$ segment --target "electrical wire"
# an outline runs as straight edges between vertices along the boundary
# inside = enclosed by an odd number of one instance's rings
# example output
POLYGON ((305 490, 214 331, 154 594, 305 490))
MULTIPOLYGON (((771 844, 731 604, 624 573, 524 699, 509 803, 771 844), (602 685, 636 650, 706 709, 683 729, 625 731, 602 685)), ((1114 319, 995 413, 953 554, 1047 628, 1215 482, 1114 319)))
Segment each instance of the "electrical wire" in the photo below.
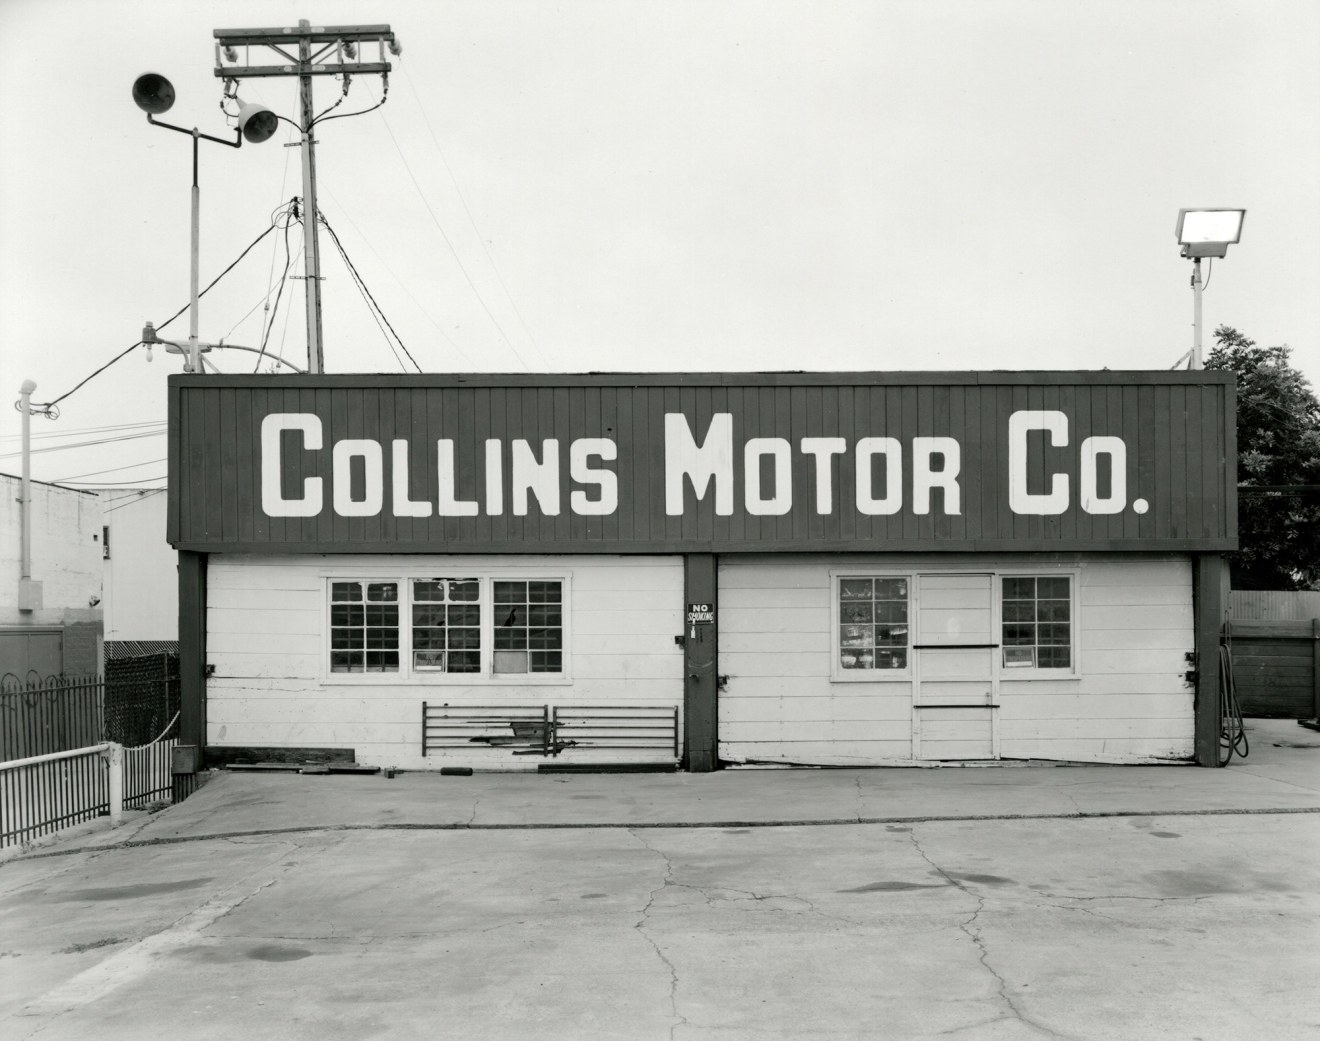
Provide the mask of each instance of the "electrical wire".
MULTIPOLYGON (((163 429, 155 429, 146 431, 60 445, 49 446, 30 450, 29 454, 37 455, 66 450, 94 447, 116 442, 162 436, 167 432, 163 429)), ((0 454, 0 459, 12 458, 20 456, 24 453, 20 450, 0 454)))
POLYGON ((401 58, 399 67, 418 107, 437 154, 472 229, 519 323, 535 351, 548 366, 548 360, 529 328, 481 232, 436 135, 425 107, 401 58))
POLYGON ((1226 766, 1235 754, 1245 759, 1249 753, 1249 743, 1240 707, 1236 695, 1232 657, 1232 636, 1231 623, 1225 622, 1225 638, 1219 647, 1221 721, 1219 743, 1218 766, 1226 766))
MULTIPOLYGON (((389 89, 388 73, 381 73, 383 88, 381 100, 374 105, 362 110, 334 115, 322 115, 314 118, 308 129, 309 130, 320 122, 343 118, 348 118, 365 114, 375 110, 384 105, 388 97, 389 89)), ((345 95, 347 92, 347 87, 345 87, 345 95)))
POLYGON ((288 274, 292 260, 288 240, 289 227, 297 217, 297 203, 296 199, 288 203, 281 216, 285 217, 283 224, 283 241, 286 260, 279 282, 274 303, 269 313, 269 321, 263 321, 263 332, 258 359, 253 369, 253 374, 259 371, 263 357, 265 357, 270 334, 276 318, 284 287, 288 280, 288 274))
POLYGON ((122 487, 127 488, 141 488, 145 481, 164 481, 168 480, 167 474, 155 477, 148 477, 133 481, 70 481, 64 482, 64 486, 74 486, 79 485, 100 488, 122 487))
POLYGON ((454 259, 460 271, 479 304, 497 331, 500 337, 522 366, 529 371, 531 367, 513 343, 483 297, 431 206, 386 119, 382 118, 382 122, 418 195, 454 259))
POLYGON ((328 185, 323 188, 324 193, 329 196, 338 207, 341 215, 357 233, 380 265, 393 279, 396 284, 433 326, 436 332, 454 352, 473 368, 480 368, 474 360, 436 320, 390 265, 388 259, 379 253, 328 185))
MULTIPOLYGON (((373 316, 378 315, 377 325, 383 320, 395 340, 419 373, 424 371, 402 341, 370 292, 343 247, 337 234, 321 214, 320 220, 325 227, 350 273, 373 312, 373 316)), ((395 357, 399 360, 401 367, 405 367, 395 350, 395 357)), ((392 352, 394 346, 390 344, 392 352)))
MULTIPOLYGON (((33 403, 31 407, 34 413, 44 413, 50 418, 56 418, 58 412, 52 417, 50 410, 134 350, 143 345, 145 341, 139 340, 93 372, 65 393, 44 404, 33 403)), ((242 251, 236 259, 232 262, 203 289, 199 291, 198 297, 203 296, 240 263, 253 248, 276 228, 273 224, 268 227, 242 251)), ((169 318, 156 326, 158 331, 166 327, 190 308, 191 302, 182 307, 169 318)))
POLYGON ((95 471, 63 478, 57 478, 53 483, 64 483, 76 481, 87 477, 98 476, 102 474, 120 471, 127 469, 135 469, 139 467, 151 465, 161 462, 167 461, 167 456, 155 459, 143 461, 143 462, 95 471))
MULTIPOLYGON (((164 429, 166 425, 165 421, 148 421, 136 423, 115 424, 104 426, 52 431, 44 434, 39 433, 31 435, 31 440, 36 440, 67 437, 79 434, 92 434, 113 433, 122 431, 147 427, 158 429, 164 429)), ((19 441, 24 436, 21 434, 0 435, 0 442, 9 441, 19 441)))

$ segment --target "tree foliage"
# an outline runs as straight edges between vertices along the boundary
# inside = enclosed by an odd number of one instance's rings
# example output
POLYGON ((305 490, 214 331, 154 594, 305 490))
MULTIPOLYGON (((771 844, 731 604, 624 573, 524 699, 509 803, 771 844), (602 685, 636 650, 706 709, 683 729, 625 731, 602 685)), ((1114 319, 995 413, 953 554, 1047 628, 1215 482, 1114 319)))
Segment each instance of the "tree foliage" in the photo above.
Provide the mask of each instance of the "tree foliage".
MULTIPOLYGON (((1205 361, 1205 368, 1233 371, 1237 378, 1237 412, 1238 486, 1320 485, 1320 405, 1308 381, 1291 363, 1289 346, 1257 347, 1254 341, 1229 326, 1220 326, 1215 333, 1216 345, 1205 361)), ((1320 587, 1320 495, 1305 491, 1258 493, 1240 491, 1238 512, 1240 551, 1229 557, 1234 589, 1307 589, 1320 587)))

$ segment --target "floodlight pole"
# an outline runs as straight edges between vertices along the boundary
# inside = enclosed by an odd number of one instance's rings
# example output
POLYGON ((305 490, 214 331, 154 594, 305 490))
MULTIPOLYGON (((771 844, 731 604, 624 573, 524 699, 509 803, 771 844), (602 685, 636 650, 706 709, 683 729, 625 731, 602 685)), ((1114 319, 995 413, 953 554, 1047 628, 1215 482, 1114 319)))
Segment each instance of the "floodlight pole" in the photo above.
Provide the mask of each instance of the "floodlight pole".
POLYGON ((321 373, 324 368, 322 315, 318 239, 314 137, 313 76, 326 75, 388 74, 392 65, 382 57, 386 44, 395 55, 400 51, 389 25, 312 26, 307 19, 300 19, 297 27, 285 28, 214 29, 217 48, 216 77, 226 79, 297 76, 300 84, 300 120, 302 172, 308 373, 321 373), (222 49, 230 62, 238 63, 237 48, 249 48, 255 45, 267 48, 277 53, 281 64, 257 65, 235 64, 227 67, 220 61, 222 49), (372 41, 381 45, 382 60, 375 62, 343 61, 343 54, 353 55, 355 45, 372 41), (326 61, 325 56, 334 49, 338 60, 326 61), (296 54, 291 48, 296 39, 296 54))
POLYGON ((1201 257, 1195 257, 1193 263, 1193 271, 1191 279, 1191 286, 1193 290, 1194 300, 1193 335, 1193 349, 1189 365, 1190 369, 1198 370, 1203 368, 1202 337, 1202 299, 1203 283, 1201 277, 1201 257))

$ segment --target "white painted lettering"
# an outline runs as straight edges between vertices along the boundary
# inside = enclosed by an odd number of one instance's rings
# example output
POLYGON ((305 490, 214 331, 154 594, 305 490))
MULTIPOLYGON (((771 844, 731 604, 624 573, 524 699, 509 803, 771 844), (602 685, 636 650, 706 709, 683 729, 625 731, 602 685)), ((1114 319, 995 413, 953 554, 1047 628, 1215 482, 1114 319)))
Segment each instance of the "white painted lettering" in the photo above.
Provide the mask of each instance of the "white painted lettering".
POLYGON ((790 511, 792 505, 791 444, 783 438, 764 437, 748 439, 744 448, 744 466, 745 500, 747 512, 752 515, 769 516, 781 516, 790 511), (761 482, 761 461, 764 456, 772 456, 774 463, 774 495, 769 499, 762 497, 761 482))
POLYGON ((392 443, 392 509, 395 517, 426 517, 431 515, 433 511, 430 502, 411 500, 409 496, 410 473, 409 468, 409 442, 405 439, 395 439, 392 443))
POLYGON ((617 445, 613 440, 605 438, 581 438, 573 441, 570 447, 570 474, 573 481, 579 484, 599 486, 600 492, 595 500, 589 499, 585 491, 574 490, 570 496, 570 505, 574 514, 588 516, 612 515, 617 509, 618 503, 617 476, 613 470, 591 468, 590 461, 593 457, 608 461, 616 459, 618 454, 617 445))
POLYGON ((555 438, 542 441, 542 460, 537 461, 529 443, 519 438, 511 443, 511 480, 514 516, 527 516, 529 505, 528 491, 535 495, 542 514, 555 517, 560 511, 560 491, 558 442, 555 438))
POLYGON ((332 455, 333 503, 335 512, 341 516, 350 517, 376 516, 380 513, 383 502, 383 457, 382 446, 378 441, 365 439, 347 439, 334 443, 332 455), (363 499, 356 500, 352 497, 351 462, 354 457, 363 459, 364 481, 363 499))
POLYGON ((322 477, 308 477, 303 480, 302 498, 298 499, 287 499, 283 497, 282 481, 281 432, 287 430, 302 431, 304 450, 315 451, 322 448, 322 427, 320 419, 316 415, 297 413, 272 413, 263 418, 261 426, 261 471, 262 509, 269 517, 309 517, 318 515, 323 508, 322 477))
POLYGON ((1092 436, 1083 440, 1081 447, 1080 472, 1080 501, 1082 509, 1089 514, 1101 515, 1122 513, 1127 503, 1126 486, 1126 444, 1122 438, 1115 436, 1092 436), (1098 459, 1099 455, 1108 455, 1110 462, 1110 495, 1102 499, 1098 493, 1098 459))
POLYGON ((913 511, 920 516, 931 512, 931 490, 939 487, 943 492, 943 511, 945 515, 960 515, 960 487, 957 480, 961 467, 960 444, 956 439, 949 437, 914 437, 912 444, 913 493, 913 511), (935 471, 931 469, 932 458, 937 455, 942 456, 944 465, 941 470, 935 471))
POLYGON ((475 516, 478 512, 478 505, 475 501, 461 500, 456 498, 455 447, 454 441, 450 439, 438 439, 437 444, 437 474, 438 480, 437 513, 442 516, 475 516))
POLYGON ((889 515, 898 512, 902 506, 902 458, 900 442, 896 438, 882 437, 869 437, 859 439, 856 445, 856 491, 858 512, 867 515, 889 515), (885 458, 885 493, 883 498, 878 499, 873 496, 873 457, 882 454, 885 458))
POLYGON ((808 437, 801 439, 800 446, 803 454, 815 456, 816 500, 816 511, 818 515, 828 515, 833 511, 832 478, 832 456, 846 453, 848 443, 844 437, 808 437))
POLYGON ((684 476, 690 479, 698 502, 702 499, 711 483, 715 484, 715 513, 726 517, 733 513, 733 418, 731 413, 717 413, 713 415, 702 445, 697 447, 686 418, 682 413, 665 413, 665 485, 666 515, 682 516, 684 504, 684 476))
POLYGON ((1048 431, 1050 444, 1058 448, 1068 445, 1068 420, 1066 414, 1060 411, 1023 410, 1012 413, 1009 419, 1009 501, 1012 512, 1021 515, 1055 515, 1063 513, 1067 509, 1069 501, 1069 480, 1066 474, 1053 473, 1049 493, 1037 494, 1028 491, 1028 432, 1035 430, 1048 431))
POLYGON ((502 445, 500 439, 487 439, 485 443, 485 512, 487 516, 499 516, 504 513, 502 445))

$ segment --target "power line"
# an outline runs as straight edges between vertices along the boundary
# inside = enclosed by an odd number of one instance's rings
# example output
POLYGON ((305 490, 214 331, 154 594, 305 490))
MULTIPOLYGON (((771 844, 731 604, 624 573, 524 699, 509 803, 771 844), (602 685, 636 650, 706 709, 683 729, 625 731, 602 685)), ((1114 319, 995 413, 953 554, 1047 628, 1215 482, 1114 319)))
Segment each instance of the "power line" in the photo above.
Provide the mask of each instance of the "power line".
MULTIPOLYGON (((270 311, 268 320, 263 320, 263 332, 260 347, 260 354, 253 370, 254 374, 259 370, 262 358, 266 353, 267 343, 276 318, 284 287, 288 280, 288 275, 291 264, 291 255, 288 242, 289 226, 297 216, 297 203, 295 198, 283 212, 283 240, 286 259, 273 306, 270 311)), ((272 256, 272 269, 274 261, 274 256, 272 256)))
MULTIPOLYGON (((49 446, 30 450, 30 455, 35 455, 67 450, 93 447, 123 441, 162 436, 167 432, 163 429, 157 429, 111 437, 103 438, 60 445, 49 446)), ((11 458, 20 456, 24 453, 20 450, 0 454, 0 458, 11 458)))
MULTIPOLYGON (((96 370, 77 384, 73 388, 49 402, 40 405, 32 404, 33 409, 48 410, 67 398, 136 348, 143 345, 144 341, 139 340, 96 370)), ((275 229, 273 223, 247 246, 234 261, 219 274, 214 280, 198 293, 199 298, 203 296, 223 278, 267 235, 275 229)), ((162 330, 190 308, 191 304, 185 304, 169 318, 156 326, 157 330, 162 330)))
POLYGON ((379 314, 400 348, 420 374, 423 370, 404 344, 366 286, 360 275, 344 250, 337 234, 322 215, 321 220, 360 290, 369 302, 369 306, 373 309, 373 314, 379 314))
POLYGON ((79 485, 95 487, 141 487, 143 481, 167 481, 167 474, 156 477, 149 477, 134 481, 99 481, 95 482, 89 481, 69 480, 61 483, 65 485, 79 485))
MULTIPOLYGON (((58 438, 62 438, 80 434, 92 434, 109 433, 138 428, 149 427, 161 429, 166 426, 165 421, 149 421, 145 422, 122 424, 114 424, 105 426, 68 429, 30 435, 32 440, 58 438)), ((0 441, 17 441, 23 438, 22 434, 0 435, 0 441)))
POLYGON ((545 362, 549 362, 527 325, 478 226, 432 126, 428 113, 401 57, 399 67, 402 72, 420 112, 433 144, 462 208, 506 298, 532 346, 545 362))
POLYGON ((449 334, 436 320, 412 292, 390 265, 387 259, 376 250, 370 239, 357 224, 342 203, 329 187, 325 185, 323 189, 339 207, 341 214, 358 234, 375 258, 431 324, 448 345, 468 364, 477 367, 476 362, 449 334))
POLYGON ((479 304, 490 320, 506 345, 526 370, 531 368, 513 343, 487 304, 455 248, 438 219, 410 166, 386 118, 382 116, 382 122, 418 195, 479 304))
POLYGON ((145 494, 137 495, 125 495, 120 498, 128 501, 113 500, 121 503, 102 510, 103 515, 128 507, 139 501, 143 501, 148 498, 153 497, 167 491, 167 488, 154 488, 152 489, 144 489, 145 494))
POLYGON ((138 463, 105 469, 72 476, 65 478, 58 478, 53 483, 73 482, 81 478, 93 476, 151 465, 167 460, 167 456, 157 459, 149 460, 138 463))

